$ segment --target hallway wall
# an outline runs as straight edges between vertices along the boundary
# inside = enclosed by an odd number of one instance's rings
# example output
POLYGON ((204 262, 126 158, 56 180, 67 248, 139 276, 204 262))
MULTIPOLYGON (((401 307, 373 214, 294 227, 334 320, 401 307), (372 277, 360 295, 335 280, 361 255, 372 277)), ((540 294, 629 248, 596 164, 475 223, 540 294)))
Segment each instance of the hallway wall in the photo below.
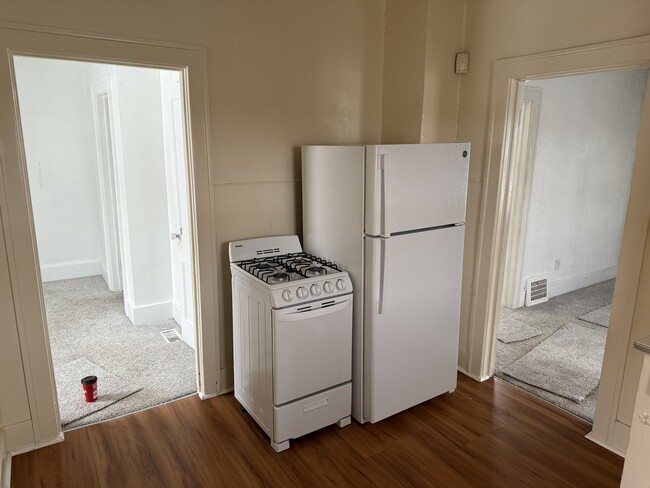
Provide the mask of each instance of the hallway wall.
POLYGON ((15 61, 16 75, 36 234, 43 282, 101 274, 102 234, 100 227, 100 207, 97 166, 90 95, 83 63, 29 57, 17 57, 15 61))
MULTIPOLYGON (((542 97, 536 150, 532 164, 530 199, 526 221, 520 290, 525 290, 526 279, 545 273, 549 275, 548 293, 552 297, 616 277, 637 143, 640 116, 648 76, 647 69, 615 71, 528 81, 525 86, 542 88, 542 97)), ((520 296, 519 307, 524 305, 525 291, 520 296)))

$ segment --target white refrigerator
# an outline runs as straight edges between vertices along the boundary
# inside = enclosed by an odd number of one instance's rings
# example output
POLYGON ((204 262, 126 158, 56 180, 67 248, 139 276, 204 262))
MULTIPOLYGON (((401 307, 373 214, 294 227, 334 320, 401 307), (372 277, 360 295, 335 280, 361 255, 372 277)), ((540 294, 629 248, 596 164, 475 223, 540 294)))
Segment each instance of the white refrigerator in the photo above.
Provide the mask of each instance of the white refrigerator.
POLYGON ((439 395, 455 389, 459 340, 460 300, 470 144, 466 143, 444 144, 341 146, 302 146, 303 240, 305 250, 336 262, 349 272, 354 290, 353 367, 353 417, 361 422, 376 422, 439 395))

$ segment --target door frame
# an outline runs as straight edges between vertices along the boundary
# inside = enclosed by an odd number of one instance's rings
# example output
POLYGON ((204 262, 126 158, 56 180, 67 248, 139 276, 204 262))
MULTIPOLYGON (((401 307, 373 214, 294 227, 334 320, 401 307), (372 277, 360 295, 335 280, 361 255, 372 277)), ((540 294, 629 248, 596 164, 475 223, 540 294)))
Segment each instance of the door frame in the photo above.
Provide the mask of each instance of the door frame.
MULTIPOLYGON (((503 291, 504 255, 509 224, 509 199, 508 190, 513 181, 513 166, 517 104, 524 81, 538 79, 618 69, 650 67, 650 35, 628 39, 495 61, 492 74, 491 101, 485 158, 485 167, 478 235, 474 285, 475 296, 471 303, 469 350, 467 372, 474 378, 485 380, 494 374, 498 317, 503 291)), ((643 141, 650 140, 650 90, 647 90, 638 138, 638 143, 614 295, 611 320, 605 352, 593 429, 590 437, 595 441, 623 452, 626 441, 625 425, 618 418, 626 362, 629 354, 629 345, 641 268, 647 236, 647 223, 650 216, 650 206, 647 201, 647 189, 650 185, 650 147, 643 141)))
POLYGON ((22 134, 13 64, 13 55, 21 55, 180 70, 182 74, 186 132, 188 191, 193 240, 193 281, 197 339, 196 357, 198 394, 202 398, 214 397, 220 390, 216 237, 213 214, 213 189, 209 153, 209 131, 206 52, 205 47, 108 36, 0 22, 0 105, 9 109, 0 113, 0 195, 0 214, 4 223, 10 277, 31 418, 31 428, 18 443, 27 448, 43 445, 63 438, 59 415, 43 298, 22 134))
POLYGON ((115 98, 117 92, 115 76, 107 76, 91 85, 91 104, 95 134, 100 193, 103 236, 107 265, 106 283, 111 291, 122 291, 124 286, 124 248, 121 229, 127 227, 123 221, 127 213, 123 211, 122 190, 118 183, 123 180, 118 175, 123 172, 123 165, 122 152, 118 114, 118 105, 115 98), (112 157, 110 161, 104 162, 102 157, 101 138, 102 123, 100 119, 99 99, 106 98, 108 140, 112 157), (108 182, 105 177, 106 173, 110 175, 108 182))
POLYGON ((504 270, 503 306, 516 308, 524 305, 524 295, 522 286, 522 265, 525 253, 524 246, 525 242, 534 163, 542 96, 542 88, 525 86, 520 91, 522 99, 518 105, 519 109, 516 133, 513 140, 516 145, 512 179, 512 183, 509 189, 509 228, 507 229, 504 270))

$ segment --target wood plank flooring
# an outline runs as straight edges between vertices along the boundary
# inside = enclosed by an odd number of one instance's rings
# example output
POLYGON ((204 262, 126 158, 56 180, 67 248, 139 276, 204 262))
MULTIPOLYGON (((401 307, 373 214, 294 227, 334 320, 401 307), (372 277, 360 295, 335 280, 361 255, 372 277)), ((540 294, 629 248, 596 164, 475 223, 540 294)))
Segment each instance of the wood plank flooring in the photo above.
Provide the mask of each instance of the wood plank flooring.
POLYGON ((16 488, 41 486, 64 487, 257 487, 329 486, 502 487, 614 487, 619 485, 624 460, 584 438, 590 430, 589 425, 498 379, 479 383, 460 374, 457 390, 373 425, 355 423, 342 429, 333 426, 293 441, 289 450, 278 454, 271 449, 268 438, 249 416, 242 412, 233 396, 227 395, 204 401, 191 397, 129 416, 65 433, 65 442, 14 457, 12 461, 12 486, 16 488))

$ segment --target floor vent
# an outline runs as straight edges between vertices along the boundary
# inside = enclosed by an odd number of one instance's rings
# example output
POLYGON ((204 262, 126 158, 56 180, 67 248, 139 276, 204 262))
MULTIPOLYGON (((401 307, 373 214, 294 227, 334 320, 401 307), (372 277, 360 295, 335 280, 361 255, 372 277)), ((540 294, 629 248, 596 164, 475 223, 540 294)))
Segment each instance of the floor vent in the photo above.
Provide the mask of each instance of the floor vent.
POLYGON ((548 280, 547 275, 542 275, 527 279, 526 284, 526 293, 525 306, 531 306, 548 301, 548 280))
POLYGON ((168 329, 170 330, 166 330, 160 331, 160 333, 167 342, 170 343, 178 341, 181 339, 179 334, 177 330, 175 329, 168 329))

